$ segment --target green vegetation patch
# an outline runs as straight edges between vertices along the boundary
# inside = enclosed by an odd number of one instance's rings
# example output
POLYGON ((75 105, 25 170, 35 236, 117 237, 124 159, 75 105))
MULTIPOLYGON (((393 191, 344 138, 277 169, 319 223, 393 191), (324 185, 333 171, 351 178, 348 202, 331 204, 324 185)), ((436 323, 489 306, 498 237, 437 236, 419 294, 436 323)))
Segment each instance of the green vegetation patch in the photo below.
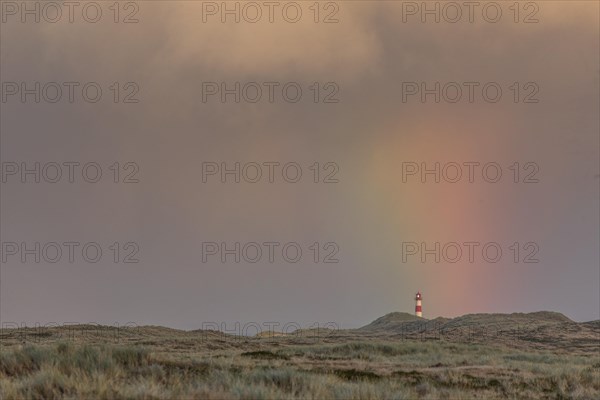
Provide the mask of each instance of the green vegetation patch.
POLYGON ((161 366, 167 374, 171 376, 175 376, 181 374, 185 375, 202 376, 207 376, 212 369, 218 369, 213 367, 209 363, 203 362, 189 361, 167 360, 157 360, 154 364, 161 366))
POLYGON ((249 357, 253 359, 272 360, 280 359, 283 360, 288 360, 291 358, 283 354, 273 353, 273 352, 261 350, 262 351, 259 351, 245 352, 240 355, 244 357, 249 357))
POLYGON ((373 372, 353 369, 348 370, 334 370, 334 374, 344 379, 352 381, 367 380, 377 380, 381 378, 381 376, 373 372))
POLYGON ((400 371, 402 370, 393 372, 391 376, 394 378, 399 379, 407 383, 412 385, 416 385, 422 383, 425 379, 425 375, 415 370, 409 371, 400 371))

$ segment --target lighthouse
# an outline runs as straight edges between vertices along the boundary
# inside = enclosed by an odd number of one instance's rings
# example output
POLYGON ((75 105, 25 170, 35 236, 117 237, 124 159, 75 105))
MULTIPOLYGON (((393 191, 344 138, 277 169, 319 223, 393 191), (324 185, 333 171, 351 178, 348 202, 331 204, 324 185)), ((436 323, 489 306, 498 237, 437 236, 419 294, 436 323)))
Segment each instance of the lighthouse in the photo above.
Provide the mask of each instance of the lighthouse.
POLYGON ((420 292, 417 292, 417 293, 415 297, 416 304, 415 307, 415 315, 418 317, 422 317, 422 305, 421 300, 422 302, 422 296, 420 292))

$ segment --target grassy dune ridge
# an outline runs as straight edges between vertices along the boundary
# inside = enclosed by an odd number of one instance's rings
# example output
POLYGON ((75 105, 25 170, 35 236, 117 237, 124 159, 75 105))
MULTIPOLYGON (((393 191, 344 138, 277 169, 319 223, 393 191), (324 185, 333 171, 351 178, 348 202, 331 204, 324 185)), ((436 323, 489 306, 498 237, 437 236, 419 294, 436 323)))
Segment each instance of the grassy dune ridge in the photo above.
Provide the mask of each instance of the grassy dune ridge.
MULTIPOLYGON (((63 327, 29 333, 29 338, 36 338, 35 344, 10 331, 2 332, 0 351, 0 398, 7 399, 272 399, 468 399, 476 398, 600 399, 600 347, 597 322, 580 324, 562 318, 533 316, 538 322, 507 342, 489 335, 473 336, 470 329, 462 339, 458 335, 428 335, 425 329, 413 332, 415 320, 393 313, 358 330, 310 332, 297 332, 293 335, 258 335, 254 337, 234 337, 216 332, 182 331, 158 327, 142 327, 133 334, 129 331, 120 332, 118 338, 107 329, 104 335, 66 335, 63 327), (409 323, 402 330, 410 333, 400 335, 398 323, 409 323), (558 345, 554 345, 548 332, 554 332, 558 345), (573 325, 567 330, 563 324, 573 325)), ((474 318, 490 321, 490 314, 474 318)))

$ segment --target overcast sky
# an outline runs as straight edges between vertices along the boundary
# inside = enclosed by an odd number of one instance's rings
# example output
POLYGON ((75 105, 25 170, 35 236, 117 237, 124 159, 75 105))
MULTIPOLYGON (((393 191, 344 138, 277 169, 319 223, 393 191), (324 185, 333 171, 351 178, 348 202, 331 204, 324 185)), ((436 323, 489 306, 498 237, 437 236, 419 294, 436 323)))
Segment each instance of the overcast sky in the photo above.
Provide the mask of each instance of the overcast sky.
POLYGON ((411 2, 323 2, 317 15, 310 1, 270 10, 262 4, 261 16, 240 2, 240 21, 219 9, 221 3, 148 1, 121 7, 117 16, 110 2, 97 2, 103 14, 92 24, 96 9, 75 9, 70 24, 67 10, 41 9, 39 24, 17 6, 4 8, 1 29, 1 159, 2 163, 0 321, 29 324, 78 322, 155 324, 195 330, 207 322, 294 322, 304 326, 332 321, 343 327, 357 327, 391 311, 414 312, 414 293, 422 291, 425 318, 476 313, 558 311, 577 321, 598 319, 600 302, 599 217, 599 4, 591 1, 539 1, 515 11, 511 2, 500 2, 468 10, 440 6, 440 23, 411 2), (231 173, 222 184, 221 168, 233 169, 240 162, 240 184, 231 173), (231 92, 221 102, 221 89, 234 90, 239 81, 239 104, 231 92), (439 162, 439 184, 433 172, 421 176, 422 167, 433 170, 439 162), (239 263, 227 251, 240 242, 239 263), (40 181, 22 169, 35 169, 39 161, 40 181), (103 250, 99 262, 93 262, 97 248, 103 250), (103 92, 95 103, 97 86, 103 92), (39 103, 34 102, 39 81, 39 103))

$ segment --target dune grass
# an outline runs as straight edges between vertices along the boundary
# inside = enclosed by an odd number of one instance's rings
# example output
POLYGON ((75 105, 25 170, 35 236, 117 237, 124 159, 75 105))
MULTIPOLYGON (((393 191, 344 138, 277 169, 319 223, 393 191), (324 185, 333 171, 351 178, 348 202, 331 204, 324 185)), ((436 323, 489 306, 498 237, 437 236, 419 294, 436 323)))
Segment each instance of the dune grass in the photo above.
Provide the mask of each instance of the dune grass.
POLYGON ((8 347, 0 351, 0 399, 274 399, 430 399, 515 398, 600 399, 600 358, 597 354, 589 356, 526 352, 490 346, 431 342, 386 342, 370 340, 335 344, 286 345, 267 343, 261 350, 228 349, 217 352, 196 352, 185 356, 167 351, 159 345, 141 347, 133 345, 72 343, 67 342, 8 347))

